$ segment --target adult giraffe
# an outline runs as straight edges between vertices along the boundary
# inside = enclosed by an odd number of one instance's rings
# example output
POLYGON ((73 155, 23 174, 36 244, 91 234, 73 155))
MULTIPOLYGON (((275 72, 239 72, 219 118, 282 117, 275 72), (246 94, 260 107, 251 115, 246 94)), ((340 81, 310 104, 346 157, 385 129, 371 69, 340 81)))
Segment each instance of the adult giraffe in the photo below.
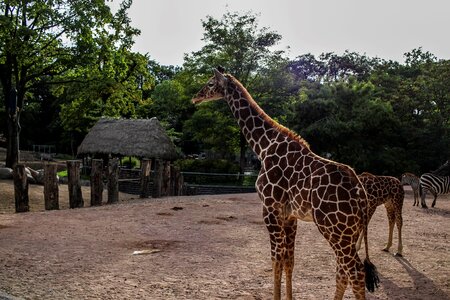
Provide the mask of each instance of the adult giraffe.
POLYGON ((281 278, 284 269, 286 278, 286 299, 292 299, 292 274, 294 266, 294 253, 297 219, 305 221, 314 221, 320 231, 335 252, 337 265, 335 299, 342 299, 348 284, 350 283, 356 299, 365 299, 364 282, 371 293, 379 282, 375 266, 370 262, 367 245, 367 238, 365 240, 366 258, 363 264, 358 255, 356 248, 357 237, 362 233, 367 237, 368 205, 366 193, 355 172, 348 166, 322 158, 311 151, 306 141, 269 117, 258 105, 239 81, 229 74, 222 74, 222 70, 214 69, 214 75, 191 102, 195 104, 218 99, 225 99, 238 123, 245 138, 261 162, 261 169, 255 186, 263 204, 263 217, 270 236, 272 265, 274 278, 274 299, 281 299, 281 278))

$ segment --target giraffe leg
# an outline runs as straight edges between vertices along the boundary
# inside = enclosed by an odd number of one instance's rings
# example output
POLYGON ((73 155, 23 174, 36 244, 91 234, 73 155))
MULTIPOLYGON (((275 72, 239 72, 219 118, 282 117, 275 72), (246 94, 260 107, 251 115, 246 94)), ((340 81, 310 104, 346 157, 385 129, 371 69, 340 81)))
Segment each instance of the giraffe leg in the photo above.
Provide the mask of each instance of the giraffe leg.
POLYGON ((283 261, 272 258, 272 265, 274 281, 273 292, 273 299, 276 300, 280 300, 281 298, 281 288, 282 268, 282 262, 283 261))
POLYGON ((388 241, 386 245, 383 250, 384 251, 389 252, 390 247, 392 246, 393 234, 394 227, 395 223, 395 214, 394 209, 391 202, 386 202, 385 205, 386 210, 389 224, 388 237, 388 241))
POLYGON ((349 246, 347 243, 346 245, 342 245, 342 249, 338 246, 334 247, 337 259, 336 290, 334 300, 341 300, 349 282, 356 300, 365 300, 365 273, 363 264, 360 259, 358 255, 354 244, 349 246))
POLYGON ((336 272, 336 286, 334 300, 342 300, 346 289, 348 285, 348 279, 347 275, 344 270, 339 266, 341 265, 337 265, 336 272))
POLYGON ((263 215, 266 226, 269 232, 270 241, 271 249, 271 255, 273 275, 273 300, 281 300, 281 285, 283 266, 283 259, 285 250, 283 241, 284 239, 284 233, 283 228, 279 225, 279 221, 276 215, 279 215, 278 212, 275 214, 272 208, 269 212, 269 207, 263 206, 263 215))
POLYGON ((297 220, 286 220, 284 226, 285 238, 285 242, 286 248, 284 260, 284 267, 286 279, 286 299, 289 300, 293 299, 292 294, 292 275, 294 267, 294 263, 295 241, 297 226, 297 220))
POLYGON ((397 213, 396 216, 396 222, 398 234, 398 246, 397 253, 395 253, 395 256, 403 256, 402 253, 403 246, 402 245, 402 219, 401 206, 400 209, 397 213))

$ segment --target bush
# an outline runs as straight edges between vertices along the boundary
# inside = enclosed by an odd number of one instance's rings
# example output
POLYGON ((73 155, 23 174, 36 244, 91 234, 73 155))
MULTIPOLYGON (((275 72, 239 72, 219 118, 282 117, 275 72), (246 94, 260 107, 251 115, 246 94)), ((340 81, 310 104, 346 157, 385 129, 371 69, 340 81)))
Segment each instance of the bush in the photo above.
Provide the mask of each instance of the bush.
POLYGON ((121 158, 121 165, 127 168, 131 169, 136 168, 140 168, 140 161, 138 158, 134 157, 125 157, 121 158))

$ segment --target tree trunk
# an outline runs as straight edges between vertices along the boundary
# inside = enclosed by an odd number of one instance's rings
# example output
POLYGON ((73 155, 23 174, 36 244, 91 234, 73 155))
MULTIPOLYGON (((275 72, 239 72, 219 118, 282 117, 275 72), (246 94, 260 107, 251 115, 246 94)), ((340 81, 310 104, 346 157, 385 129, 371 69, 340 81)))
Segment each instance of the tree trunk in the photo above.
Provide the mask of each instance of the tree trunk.
POLYGON ((14 167, 13 175, 15 195, 15 208, 17 213, 22 212, 29 212, 29 204, 28 185, 27 174, 26 176, 25 166, 23 165, 16 164, 14 167))
POLYGON ((153 183, 153 187, 152 196, 153 198, 157 198, 161 197, 161 193, 163 177, 164 166, 163 165, 163 161, 159 159, 155 159, 155 169, 153 183))
POLYGON ((17 90, 10 85, 9 88, 5 87, 4 95, 5 97, 6 119, 7 127, 7 146, 5 166, 11 168, 13 168, 19 161, 19 139, 20 127, 19 123, 20 115, 20 107, 18 104, 17 90))
POLYGON ((57 176, 57 164, 44 164, 44 201, 46 210, 52 210, 59 209, 59 190, 57 176))
POLYGON ((102 174, 103 176, 103 160, 101 159, 93 159, 92 162, 90 179, 91 187, 91 206, 98 206, 102 205, 103 187, 102 174))
POLYGON ((69 202, 70 208, 80 208, 84 206, 84 201, 82 195, 80 179, 80 167, 81 161, 77 160, 73 160, 71 161, 67 161, 68 177, 69 202))
POLYGON ((108 184, 107 182, 108 198, 107 203, 110 204, 115 203, 119 201, 119 187, 118 183, 119 175, 119 160, 116 158, 109 160, 108 171, 108 184))
POLYGON ((140 198, 148 198, 150 194, 149 183, 150 185, 151 177, 151 166, 152 160, 148 159, 142 159, 141 162, 141 169, 140 190, 140 198))

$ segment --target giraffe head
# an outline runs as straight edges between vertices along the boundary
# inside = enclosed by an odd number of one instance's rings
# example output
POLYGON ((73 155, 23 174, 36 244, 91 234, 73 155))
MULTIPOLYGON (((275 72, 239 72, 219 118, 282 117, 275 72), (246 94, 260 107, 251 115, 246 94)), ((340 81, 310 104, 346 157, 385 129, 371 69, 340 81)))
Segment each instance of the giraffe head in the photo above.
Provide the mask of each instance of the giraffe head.
POLYGON ((223 68, 219 67, 218 69, 214 69, 214 75, 207 83, 197 94, 192 100, 192 103, 196 104, 204 102, 216 100, 221 99, 224 97, 228 79, 223 73, 223 68))

